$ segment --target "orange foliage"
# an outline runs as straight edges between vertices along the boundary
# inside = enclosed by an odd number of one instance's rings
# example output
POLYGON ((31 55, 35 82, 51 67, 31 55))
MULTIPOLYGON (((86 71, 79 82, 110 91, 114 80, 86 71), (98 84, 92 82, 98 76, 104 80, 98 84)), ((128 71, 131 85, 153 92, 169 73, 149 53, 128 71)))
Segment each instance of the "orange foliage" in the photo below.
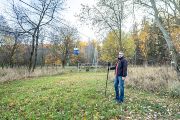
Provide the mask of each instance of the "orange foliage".
POLYGON ((139 36, 140 37, 138 37, 140 42, 140 46, 141 52, 142 52, 144 57, 145 57, 146 60, 147 58, 147 42, 149 38, 149 33, 150 27, 147 21, 144 25, 142 30, 140 31, 139 36))

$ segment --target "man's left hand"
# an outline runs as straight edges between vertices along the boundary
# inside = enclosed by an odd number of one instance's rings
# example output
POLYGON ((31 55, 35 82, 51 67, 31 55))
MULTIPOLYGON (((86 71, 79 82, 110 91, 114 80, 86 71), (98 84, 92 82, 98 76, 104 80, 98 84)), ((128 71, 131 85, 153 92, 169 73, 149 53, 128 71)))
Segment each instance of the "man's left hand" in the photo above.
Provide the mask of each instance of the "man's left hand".
POLYGON ((126 78, 127 77, 122 77, 122 80, 125 80, 126 78))

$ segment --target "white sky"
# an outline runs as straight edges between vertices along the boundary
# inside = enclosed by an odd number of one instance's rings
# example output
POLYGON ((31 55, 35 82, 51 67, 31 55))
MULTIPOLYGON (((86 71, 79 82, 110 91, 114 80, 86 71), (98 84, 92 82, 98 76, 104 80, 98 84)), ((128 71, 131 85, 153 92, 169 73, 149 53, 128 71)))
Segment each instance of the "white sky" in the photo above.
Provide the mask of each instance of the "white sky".
MULTIPOLYGON (((78 19, 75 15, 80 13, 81 5, 82 4, 93 5, 95 3, 94 0, 67 0, 66 3, 66 10, 64 11, 63 18, 64 19, 69 23, 74 26, 77 27, 78 31, 80 32, 79 37, 80 35, 80 40, 87 41, 89 39, 94 39, 96 38, 92 29, 85 25, 82 25, 78 19)), ((8 1, 10 0, 0 0, 0 14, 4 15, 5 11, 9 10, 8 9, 8 1)), ((27 0, 22 0, 25 1, 29 1, 27 0)), ((16 3, 17 0, 15 0, 16 3)))
MULTIPOLYGON (((77 27, 78 31, 80 32, 79 37, 80 35, 80 40, 85 41, 89 40, 87 39, 93 40, 91 39, 95 39, 98 37, 95 34, 95 30, 94 32, 91 28, 84 24, 80 23, 81 22, 77 20, 79 19, 75 17, 75 14, 79 14, 80 13, 81 5, 81 4, 90 5, 90 6, 95 4, 95 0, 67 0, 66 3, 66 8, 68 8, 64 11, 63 18, 64 19, 69 23, 74 26, 77 27)), ((0 0, 0 14, 3 14, 5 10, 7 10, 9 0, 0 0)), ((132 18, 128 18, 130 19, 126 20, 126 23, 123 30, 125 31, 129 31, 129 30, 133 23, 132 20, 132 18)), ((141 12, 141 16, 138 16, 138 21, 142 18, 143 14, 141 12)), ((25 1, 29 1, 27 0, 22 0, 25 1)))
MULTIPOLYGON (((83 34, 80 34, 81 40, 85 40, 85 41, 89 39, 96 39, 98 38, 96 32, 86 25, 80 25, 83 24, 78 21, 78 18, 75 17, 75 14, 79 14, 80 13, 81 5, 82 4, 88 5, 91 6, 96 4, 96 0, 67 0, 67 7, 68 9, 66 10, 64 18, 68 21, 73 25, 77 27, 79 32, 83 34), (89 37, 89 38, 87 37, 88 35, 89 37)), ((131 17, 127 19, 126 18, 125 23, 122 29, 127 32, 131 30, 129 29, 132 29, 133 22, 133 18, 131 17)), ((141 11, 136 11, 136 13, 137 15, 138 13, 138 17, 136 14, 136 20, 137 23, 141 23, 140 22, 142 18, 146 13, 141 13, 141 11)))
POLYGON ((68 0, 66 1, 67 5, 67 10, 65 10, 64 18, 70 23, 72 24, 70 25, 73 25, 78 28, 79 33, 80 31, 80 36, 81 40, 85 41, 89 39, 94 39, 96 38, 93 30, 86 25, 82 25, 82 22, 81 24, 77 17, 74 16, 78 14, 79 14, 82 7, 81 8, 81 4, 90 5, 90 6, 95 4, 95 0, 68 0))

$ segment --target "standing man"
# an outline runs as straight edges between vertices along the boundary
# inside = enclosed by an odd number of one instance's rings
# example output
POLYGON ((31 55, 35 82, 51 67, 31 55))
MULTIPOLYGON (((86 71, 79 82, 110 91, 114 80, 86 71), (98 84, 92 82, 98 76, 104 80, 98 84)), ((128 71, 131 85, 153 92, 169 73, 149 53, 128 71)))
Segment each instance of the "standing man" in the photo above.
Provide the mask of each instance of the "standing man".
POLYGON ((127 74, 127 65, 128 67, 127 61, 124 57, 124 53, 121 51, 120 51, 118 56, 118 60, 116 64, 116 66, 110 68, 110 70, 115 70, 115 79, 114 83, 115 93, 116 97, 115 98, 118 103, 122 103, 124 100, 124 82, 126 78, 127 74), (119 91, 120 89, 120 93, 119 91))

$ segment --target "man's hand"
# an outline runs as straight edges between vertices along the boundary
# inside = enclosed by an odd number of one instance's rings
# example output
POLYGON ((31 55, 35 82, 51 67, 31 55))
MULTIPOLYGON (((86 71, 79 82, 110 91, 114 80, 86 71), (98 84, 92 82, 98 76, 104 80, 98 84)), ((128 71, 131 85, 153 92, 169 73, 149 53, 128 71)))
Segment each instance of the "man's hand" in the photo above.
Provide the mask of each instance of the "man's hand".
POLYGON ((125 80, 126 78, 127 77, 122 77, 122 80, 125 80))

